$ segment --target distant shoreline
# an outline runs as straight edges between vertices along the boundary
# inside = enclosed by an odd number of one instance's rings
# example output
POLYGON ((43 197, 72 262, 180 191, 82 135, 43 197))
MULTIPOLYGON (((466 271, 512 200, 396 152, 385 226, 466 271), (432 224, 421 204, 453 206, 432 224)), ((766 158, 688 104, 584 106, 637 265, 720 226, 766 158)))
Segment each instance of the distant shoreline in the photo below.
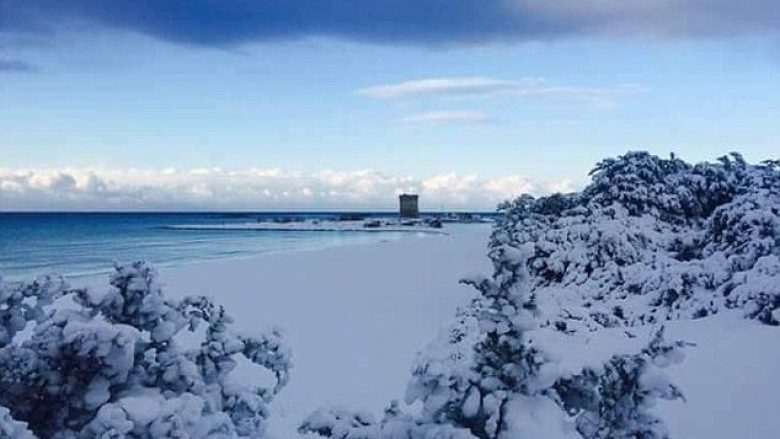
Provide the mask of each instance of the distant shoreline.
POLYGON ((264 231, 283 232, 359 232, 374 233, 391 232, 414 233, 441 234, 445 235, 449 233, 441 229, 426 228, 410 226, 412 227, 399 226, 395 227, 380 227, 374 228, 358 226, 341 228, 324 226, 320 227, 296 227, 268 226, 264 224, 258 224, 255 228, 250 224, 244 226, 234 225, 176 225, 164 226, 161 228, 170 230, 197 231, 256 231, 260 232, 264 231))
MULTIPOLYGON (((61 214, 66 215, 97 214, 144 215, 164 215, 168 214, 185 215, 209 215, 214 214, 237 215, 256 215, 297 214, 295 215, 343 214, 388 215, 398 215, 397 209, 371 209, 367 210, 339 209, 321 209, 311 210, 303 209, 239 210, 224 209, 214 210, 192 210, 188 209, 184 210, 0 210, 0 215, 31 214, 61 214)), ((453 209, 451 210, 424 210, 420 212, 420 216, 432 216, 452 214, 471 214, 489 216, 500 215, 494 210, 466 210, 453 209)))
POLYGON ((402 225, 396 216, 381 212, 359 213, 310 212, 264 213, 232 212, 186 213, 133 213, 35 212, 31 213, 0 213, 0 247, 4 250, 0 256, 0 273, 6 281, 27 281, 43 274, 58 273, 74 280, 99 276, 109 271, 115 262, 149 261, 160 267, 176 267, 204 261, 244 258, 262 254, 286 253, 402 239, 402 235, 411 237, 416 234, 443 235, 454 227, 448 222, 443 229, 417 225, 402 225), (366 226, 366 222, 381 223, 379 227, 366 226), (389 222, 399 222, 390 227, 389 222))

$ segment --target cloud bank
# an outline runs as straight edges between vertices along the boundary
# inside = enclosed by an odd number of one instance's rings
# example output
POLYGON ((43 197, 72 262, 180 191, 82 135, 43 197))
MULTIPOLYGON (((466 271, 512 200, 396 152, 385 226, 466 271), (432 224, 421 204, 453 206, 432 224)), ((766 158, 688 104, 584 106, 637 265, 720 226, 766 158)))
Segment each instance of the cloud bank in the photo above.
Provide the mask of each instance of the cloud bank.
POLYGON ((65 169, 0 169, 0 210, 171 210, 194 209, 315 209, 319 208, 348 209, 393 209, 396 205, 396 196, 404 191, 420 193, 422 207, 429 209, 492 209, 500 201, 525 193, 547 193, 551 191, 570 191, 577 188, 569 181, 538 182, 521 176, 509 176, 497 178, 481 178, 476 175, 441 174, 425 178, 394 176, 371 170, 345 172, 325 171, 311 173, 293 172, 276 169, 253 169, 233 171, 216 168, 183 170, 167 169, 126 169, 69 168, 65 169))
POLYGON ((574 36, 613 35, 643 35, 669 37, 710 36, 728 36, 739 33, 777 33, 780 16, 780 2, 774 0, 404 0, 42 0, 0 0, 0 33, 31 33, 46 36, 68 28, 85 30, 92 26, 132 31, 175 42, 205 45, 226 46, 250 42, 317 36, 324 36, 392 44, 455 44, 493 41, 542 40, 574 36))

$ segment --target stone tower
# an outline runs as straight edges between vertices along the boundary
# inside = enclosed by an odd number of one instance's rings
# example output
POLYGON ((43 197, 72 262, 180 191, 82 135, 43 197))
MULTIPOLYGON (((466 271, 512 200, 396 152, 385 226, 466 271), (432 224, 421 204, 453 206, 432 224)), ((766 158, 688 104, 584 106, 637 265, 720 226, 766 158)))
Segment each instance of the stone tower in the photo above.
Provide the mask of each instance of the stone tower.
POLYGON ((418 201, 418 195, 414 194, 402 194, 399 196, 400 214, 400 218, 416 218, 419 216, 418 201))

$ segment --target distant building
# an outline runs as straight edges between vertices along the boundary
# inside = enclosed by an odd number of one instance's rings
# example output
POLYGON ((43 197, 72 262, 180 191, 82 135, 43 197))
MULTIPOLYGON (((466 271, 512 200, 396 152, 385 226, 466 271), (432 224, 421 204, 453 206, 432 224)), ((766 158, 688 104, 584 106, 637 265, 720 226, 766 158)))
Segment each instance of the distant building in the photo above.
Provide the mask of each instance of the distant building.
POLYGON ((399 196, 400 212, 400 217, 405 218, 416 218, 419 216, 418 201, 418 195, 414 194, 402 194, 399 196))

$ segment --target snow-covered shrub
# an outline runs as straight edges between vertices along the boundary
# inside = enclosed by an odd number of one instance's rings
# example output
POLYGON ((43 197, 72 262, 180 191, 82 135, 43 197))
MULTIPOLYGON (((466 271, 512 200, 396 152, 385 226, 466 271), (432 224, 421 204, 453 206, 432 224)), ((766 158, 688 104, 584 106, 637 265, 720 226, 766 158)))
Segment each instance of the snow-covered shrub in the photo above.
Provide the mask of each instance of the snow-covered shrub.
POLYGON ((657 439, 668 437, 662 423, 649 409, 656 399, 679 399, 682 394, 659 370, 680 357, 681 342, 665 343, 659 331, 645 348, 627 347, 635 336, 621 328, 661 324, 668 319, 699 318, 728 309, 740 309, 746 316, 774 326, 780 324, 780 161, 749 164, 737 153, 714 162, 691 165, 673 156, 666 160, 643 152, 632 152, 597 164, 591 174, 593 182, 580 192, 536 198, 526 195, 498 206, 502 215, 491 236, 487 252, 495 267, 491 277, 475 277, 467 280, 480 294, 469 309, 460 314, 455 324, 421 354, 413 366, 405 402, 421 406, 407 414, 394 405, 379 422, 344 411, 320 411, 306 421, 301 430, 335 438, 425 438, 532 439, 536 438, 657 439), (580 342, 593 331, 605 331, 623 338, 611 355, 573 368, 550 349, 549 337, 567 338, 580 342))
POLYGON ((691 166, 673 156, 668 160, 660 160, 645 152, 631 152, 622 157, 606 159, 598 163, 591 172, 593 182, 581 192, 585 203, 605 207, 617 204, 623 206, 630 215, 639 216, 646 213, 671 219, 700 216, 706 209, 696 198, 694 193, 685 185, 684 175, 691 170, 691 166))
POLYGON ((231 331, 231 319, 222 307, 203 297, 186 297, 180 300, 166 298, 157 284, 152 267, 140 262, 125 266, 117 266, 110 280, 112 288, 103 294, 87 289, 68 289, 62 281, 48 278, 25 285, 0 287, 0 329, 3 336, 0 345, 0 408, 0 431, 11 431, 7 437, 67 439, 84 438, 228 438, 261 436, 270 400, 287 382, 291 357, 277 331, 254 338, 231 331), (277 379, 273 388, 238 386, 230 376, 240 357, 271 372, 277 379), (63 301, 72 298, 75 305, 46 308, 54 300, 63 301), (16 337, 28 324, 33 326, 29 337, 16 337), (190 341, 178 336, 191 331, 190 341))
POLYGON ((682 393, 660 369, 670 364, 682 361, 683 342, 668 344, 663 340, 663 327, 639 355, 615 355, 599 370, 587 368, 580 373, 571 377, 560 379, 553 385, 554 393, 560 404, 568 413, 577 417, 577 430, 587 439, 662 439, 669 436, 661 420, 650 411, 657 399, 671 400, 682 398, 682 393))
MULTIPOLYGON (((407 388, 406 403, 421 402, 421 410, 406 414, 394 401, 379 422, 371 414, 340 409, 320 410, 309 416, 301 425, 300 431, 336 439, 543 439, 552 437, 563 439, 662 439, 667 437, 663 424, 650 410, 656 399, 681 399, 682 394, 660 370, 667 365, 681 360, 681 342, 666 344, 659 330, 648 345, 635 354, 614 354, 598 368, 587 366, 574 375, 557 368, 557 360, 548 355, 531 340, 537 328, 520 313, 475 303, 473 314, 461 313, 456 323, 420 355, 413 368, 413 376, 407 388)), ((485 279, 478 283, 483 291, 491 290, 495 285, 485 279)))
POLYGON ((500 206, 504 216, 492 235, 490 247, 532 248, 526 263, 531 279, 530 292, 536 299, 543 323, 567 331, 659 322, 667 319, 701 317, 729 308, 742 308, 746 315, 772 325, 780 324, 775 314, 780 302, 779 282, 770 280, 775 275, 780 254, 780 166, 775 160, 751 166, 737 154, 719 159, 717 163, 688 164, 674 157, 663 159, 641 152, 601 161, 592 172, 593 182, 580 193, 536 198, 524 196, 500 206))
POLYGON ((0 438, 9 439, 36 439, 32 432, 28 429, 26 424, 18 421, 12 418, 8 409, 0 406, 0 438))
POLYGON ((0 348, 4 347, 9 344, 17 333, 26 327, 28 322, 40 322, 45 316, 44 307, 51 304, 57 294, 65 290, 65 283, 61 278, 50 276, 44 276, 30 283, 12 288, 5 285, 0 276, 0 348))
POLYGON ((298 430, 302 433, 312 433, 324 437, 338 439, 474 439, 473 435, 467 429, 444 423, 427 423, 415 417, 401 412, 397 403, 393 402, 385 411, 383 419, 379 422, 375 421, 373 414, 362 412, 353 412, 341 409, 322 409, 315 412, 305 419, 298 430))
POLYGON ((421 403, 420 413, 404 414, 396 404, 390 407, 381 421, 375 422, 370 416, 341 410, 320 410, 304 421, 301 431, 337 439, 514 439, 575 438, 622 439, 633 438, 662 439, 663 425, 647 411, 654 398, 676 399, 682 395, 658 373, 663 357, 673 356, 679 344, 665 345, 660 332, 646 348, 637 353, 617 355, 607 359, 600 369, 586 368, 573 375, 558 368, 556 359, 533 339, 539 328, 539 311, 532 293, 534 282, 528 268, 528 260, 534 252, 532 244, 518 248, 506 245, 493 245, 489 253, 495 268, 492 278, 474 277, 464 281, 477 289, 480 294, 469 311, 461 312, 453 326, 420 355, 413 368, 413 376, 407 389, 406 404, 421 403), (587 431, 587 419, 594 425, 593 432, 587 431))

